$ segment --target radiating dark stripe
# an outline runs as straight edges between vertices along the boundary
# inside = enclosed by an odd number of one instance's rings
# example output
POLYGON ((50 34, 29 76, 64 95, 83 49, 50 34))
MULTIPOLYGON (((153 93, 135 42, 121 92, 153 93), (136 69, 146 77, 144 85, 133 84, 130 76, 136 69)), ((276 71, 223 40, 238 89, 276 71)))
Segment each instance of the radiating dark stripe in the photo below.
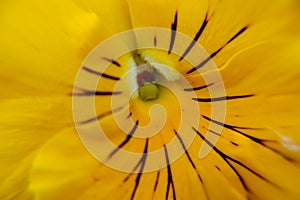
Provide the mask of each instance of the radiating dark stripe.
POLYGON ((120 144, 119 144, 117 148, 112 151, 109 155, 108 158, 110 158, 121 148, 129 142, 137 128, 139 123, 139 121, 137 120, 134 126, 130 132, 127 136, 125 140, 120 144))
POLYGON ((159 180, 160 175, 160 171, 158 171, 157 174, 155 183, 154 188, 153 192, 154 191, 155 192, 157 188, 159 180))
POLYGON ((227 96, 212 98, 192 98, 192 100, 200 102, 214 102, 219 101, 230 100, 237 99, 246 98, 254 96, 255 95, 251 94, 249 95, 245 95, 231 96, 227 96))
POLYGON ((212 59, 211 55, 210 57, 208 57, 198 65, 187 72, 186 74, 189 74, 204 66, 206 63, 212 59))
POLYGON ((221 155, 217 152, 221 157, 233 171, 237 176, 240 181, 245 189, 246 190, 248 190, 248 187, 245 182, 243 178, 233 165, 226 159, 227 158, 223 156, 225 155, 221 155))
POLYGON ((146 141, 143 154, 141 160, 138 162, 141 163, 141 166, 138 174, 135 180, 135 186, 130 199, 133 200, 136 193, 137 189, 139 185, 141 176, 142 176, 146 161, 148 149, 148 143, 149 139, 147 137, 146 141))
POLYGON ((280 155, 287 160, 291 162, 294 162, 295 160, 293 156, 287 155, 281 152, 273 147, 271 147, 266 144, 267 142, 271 142, 279 144, 279 142, 274 140, 275 141, 268 141, 264 140, 263 142, 262 140, 262 146, 263 144, 265 148, 266 147, 272 151, 278 154, 279 155, 280 155))
POLYGON ((256 128, 248 127, 236 126, 222 123, 208 117, 204 115, 201 115, 203 118, 214 123, 218 125, 223 126, 226 128, 230 128, 228 129, 234 128, 241 129, 256 130, 262 130, 262 128, 256 128))
POLYGON ((210 84, 197 87, 193 88, 185 88, 184 91, 196 91, 204 89, 214 84, 215 83, 210 83, 210 84))
MULTIPOLYGON (((122 94, 122 92, 118 91, 114 92, 106 91, 97 91, 93 94, 96 95, 101 95, 99 96, 104 95, 115 95, 122 94)), ((93 95, 92 92, 91 95, 93 95)))
POLYGON ((208 22, 207 14, 205 18, 206 19, 204 19, 200 28, 196 34, 193 40, 182 55, 179 60, 180 61, 188 54, 198 40, 205 28, 208 22))
POLYGON ((132 116, 132 112, 130 112, 127 116, 127 118, 130 118, 132 116))
MULTIPOLYGON (((222 123, 215 120, 209 118, 209 117, 202 115, 203 118, 216 124, 220 126, 223 126, 228 129, 238 133, 248 138, 257 143, 262 144, 262 140, 257 138, 244 133, 238 130, 237 129, 237 128, 241 128, 242 127, 227 125, 229 124, 222 123)), ((244 128, 245 130, 245 127, 244 128)))
POLYGON ((112 114, 113 113, 114 113, 119 111, 123 108, 125 107, 119 107, 110 111, 108 111, 96 116, 96 117, 91 118, 81 122, 78 123, 81 124, 83 124, 81 125, 93 122, 101 119, 112 114))
POLYGON ((174 21, 171 26, 171 31, 172 29, 171 34, 171 36, 169 48, 168 54, 170 54, 172 51, 174 45, 176 34, 177 27, 178 17, 178 13, 177 10, 174 17, 174 21))
POLYGON ((244 27, 230 39, 227 43, 228 44, 238 37, 240 35, 245 31, 247 30, 248 26, 246 26, 244 27))
POLYGON ((123 183, 127 182, 129 179, 134 173, 138 168, 139 166, 140 168, 141 162, 143 160, 140 160, 135 166, 132 171, 132 173, 130 173, 124 178, 123 183))
POLYGON ((106 73, 101 73, 91 69, 87 67, 83 66, 82 69, 88 72, 96 75, 99 76, 109 79, 114 80, 120 80, 120 78, 118 77, 113 76, 105 74, 106 73))
POLYGON ((181 145, 184 150, 187 157, 189 161, 196 173, 201 183, 202 183, 202 179, 199 172, 194 163, 188 152, 184 143, 182 139, 176 131, 175 129, 174 132, 178 139, 181 145))
POLYGON ((157 45, 157 38, 155 34, 153 41, 154 46, 156 47, 157 45))
POLYGON ((206 116, 202 115, 203 118, 216 124, 220 126, 222 126, 226 128, 239 134, 244 136, 244 137, 248 138, 254 142, 261 145, 266 148, 281 156, 287 160, 291 161, 291 158, 287 156, 275 149, 266 145, 265 142, 273 142, 278 143, 278 141, 274 140, 260 139, 253 136, 247 134, 237 129, 250 130, 263 130, 263 128, 259 128, 243 127, 231 125, 219 122, 210 118, 206 116))
POLYGON ((208 130, 209 132, 222 137, 225 139, 226 139, 234 145, 236 146, 240 146, 238 144, 222 136, 221 134, 209 129, 208 130))
POLYGON ((244 27, 230 39, 221 47, 216 51, 213 53, 198 65, 193 68, 186 73, 189 74, 204 66, 207 63, 214 57, 226 46, 239 36, 247 30, 248 26, 246 26, 244 27))
POLYGON ((240 146, 238 144, 232 141, 230 141, 231 143, 232 144, 236 146, 240 146))
POLYGON ((273 183, 272 183, 264 177, 253 170, 241 162, 231 157, 224 153, 207 140, 198 130, 193 127, 192 127, 195 132, 196 132, 198 136, 200 136, 202 140, 206 143, 225 161, 236 174, 241 182, 245 188, 246 190, 247 188, 247 187, 242 177, 235 168, 229 161, 229 160, 235 163, 244 168, 258 177, 267 182, 273 185, 273 183))
POLYGON ((168 175, 166 193, 166 200, 168 199, 169 194, 170 186, 172 187, 173 195, 173 199, 176 200, 176 194, 173 180, 172 175, 172 173, 169 160, 168 152, 166 146, 164 145, 165 156, 167 165, 168 175))
POLYGON ((102 57, 102 59, 109 62, 118 67, 122 67, 120 66, 122 65, 113 59, 108 58, 104 57, 102 57))
MULTIPOLYGON (((127 175, 123 181, 123 183, 127 182, 128 180, 134 173, 141 165, 143 160, 143 158, 142 156, 138 163, 136 163, 136 164, 132 170, 132 172, 127 175)), ((147 139, 148 141, 148 138, 147 139)))
POLYGON ((209 132, 219 136, 221 136, 221 134, 209 129, 208 130, 209 132))
POLYGON ((93 95, 101 96, 105 96, 118 95, 123 93, 120 91, 113 92, 109 91, 93 91, 82 89, 82 93, 73 93, 70 95, 79 96, 95 96, 93 95))

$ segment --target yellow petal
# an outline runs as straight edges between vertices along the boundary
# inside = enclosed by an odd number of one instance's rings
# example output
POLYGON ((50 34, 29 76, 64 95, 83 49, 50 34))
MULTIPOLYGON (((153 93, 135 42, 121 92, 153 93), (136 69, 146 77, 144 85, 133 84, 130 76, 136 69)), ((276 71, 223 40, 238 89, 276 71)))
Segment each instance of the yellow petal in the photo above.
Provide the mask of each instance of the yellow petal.
POLYGON ((6 97, 18 97, 24 94, 29 95, 49 95, 70 93, 76 73, 85 57, 92 49, 102 41, 113 34, 130 28, 130 23, 118 23, 124 20, 130 22, 126 6, 116 1, 101 2, 101 15, 95 6, 91 7, 86 7, 85 3, 79 1, 75 2, 68 0, 63 2, 59 1, 43 2, 44 1, 34 0, 29 2, 20 0, 15 2, 5 3, 1 6, 1 23, 3 28, 0 33, 1 75, 8 84, 5 87, 1 86, 1 96, 6 97), (112 11, 114 9, 116 13, 110 22, 115 25, 109 28, 107 18, 103 17, 112 11), (21 89, 16 91, 17 88, 21 89))
POLYGON ((1 116, 1 122, 0 126, 1 132, 1 158, 1 175, 0 194, 1 199, 10 198, 16 198, 20 196, 24 197, 30 194, 26 191, 29 183, 29 173, 33 159, 41 145, 57 132, 67 127, 72 127, 72 119, 70 115, 70 99, 62 98, 21 98, 21 99, 1 101, 0 105, 3 113, 1 116))
MULTIPOLYGON (((299 16, 297 4, 290 1, 263 2, 207 1, 193 1, 188 3, 177 1, 148 1, 128 0, 128 4, 116 1, 99 2, 67 1, 63 2, 55 1, 46 4, 39 1, 32 3, 21 1, 14 4, 2 4, 1 21, 5 28, 0 34, 1 53, 0 62, 3 67, 0 76, 6 87, 1 86, 1 97, 8 98, 28 96, 39 96, 35 98, 23 98, 3 101, 0 106, 4 112, 1 128, 3 141, 0 153, 4 152, 1 176, 4 180, 1 185, 0 198, 31 198, 34 191, 38 199, 94 199, 121 198, 160 199, 168 197, 182 199, 225 199, 269 198, 274 199, 299 198, 299 138, 296 134, 299 130, 299 108, 297 104, 299 96, 298 65, 297 53, 299 49, 299 28, 294 28, 299 16), (202 116, 196 139, 193 144, 180 159, 158 172, 143 173, 137 174, 128 174, 111 169, 97 162, 84 148, 74 130, 71 120, 71 110, 70 93, 76 72, 87 53, 97 44, 112 34, 129 28, 136 27, 157 26, 177 30, 197 39, 207 50, 214 58, 224 79, 228 97, 227 116, 221 138, 210 154, 203 160, 198 159, 199 148, 203 142, 203 133, 207 131, 209 123, 222 124, 210 118, 211 104, 206 102, 199 102, 202 116), (49 99, 42 96, 49 95, 64 95, 64 98, 56 97, 49 99), (207 23, 202 33, 201 28, 206 19, 207 23), (27 12, 34 7, 34 12, 27 12)), ((174 130, 180 120, 179 112, 169 100, 170 94, 161 99, 171 117, 161 132, 164 136, 151 138, 148 149, 157 149, 174 137, 178 140, 178 148, 185 150, 184 145, 174 130)), ((96 108, 100 123, 107 131, 111 140, 117 145, 126 140, 126 136, 116 125, 108 108, 112 97, 100 98, 96 100, 96 108)), ((170 64, 184 74, 188 64, 177 63, 179 56, 167 56, 151 50, 140 51, 143 57, 170 64)), ((148 105, 141 101, 131 101, 132 120, 141 119, 142 125, 150 121, 147 115, 148 105)), ((142 153, 145 141, 134 138, 123 149, 142 153)), ((186 76, 196 88, 203 83, 202 78, 195 75, 186 76)), ((99 83, 99 87, 112 90, 116 83, 106 80, 99 83)), ((111 68, 107 70, 109 74, 120 77, 129 69, 118 71, 111 68)), ((207 89, 197 92, 198 98, 209 98, 207 89)), ((126 57, 122 63, 127 63, 130 58, 126 57)), ((158 44, 162 38, 156 38, 158 44)), ((128 112, 121 109, 119 113, 128 112)))

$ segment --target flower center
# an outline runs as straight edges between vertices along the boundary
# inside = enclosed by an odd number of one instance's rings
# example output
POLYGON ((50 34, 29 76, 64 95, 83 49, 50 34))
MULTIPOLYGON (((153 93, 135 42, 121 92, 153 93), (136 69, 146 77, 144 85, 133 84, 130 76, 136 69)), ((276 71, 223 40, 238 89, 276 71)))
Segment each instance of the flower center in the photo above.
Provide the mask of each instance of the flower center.
POLYGON ((139 89, 138 88, 139 97, 144 101, 154 100, 154 99, 158 98, 159 94, 159 90, 158 86, 155 82, 155 77, 153 68, 148 64, 144 67, 143 71, 139 72, 137 75, 137 81, 139 89))
POLYGON ((135 55, 134 53, 134 59, 137 65, 143 65, 138 70, 136 80, 137 78, 138 89, 138 93, 141 100, 146 101, 154 100, 158 98, 159 96, 159 89, 158 84, 155 83, 155 76, 156 70, 148 63, 144 60, 142 59, 141 55, 136 53, 135 55))

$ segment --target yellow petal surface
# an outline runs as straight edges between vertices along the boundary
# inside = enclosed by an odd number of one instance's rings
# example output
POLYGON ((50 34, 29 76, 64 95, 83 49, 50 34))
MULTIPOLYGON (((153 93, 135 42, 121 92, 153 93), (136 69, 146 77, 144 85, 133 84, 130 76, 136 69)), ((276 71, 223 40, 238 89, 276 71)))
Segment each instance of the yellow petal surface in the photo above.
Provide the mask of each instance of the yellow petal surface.
POLYGON ((62 1, 53 1, 45 3, 44 1, 34 0, 29 2, 20 0, 9 3, 2 2, 0 20, 3 27, 0 32, 1 58, 0 56, 1 68, 0 78, 7 83, 5 87, 1 87, 1 97, 19 97, 23 95, 50 95, 65 94, 71 91, 76 73, 87 54, 97 45, 102 41, 111 35, 130 28, 130 23, 126 7, 118 2, 106 1, 101 1, 101 16, 95 6, 89 7, 83 6, 84 2, 62 1), (103 16, 107 15, 113 10, 115 10, 115 17, 108 21, 103 16), (115 26, 112 29, 107 26, 109 22, 115 26), (121 21, 128 21, 128 23, 118 23, 121 21))

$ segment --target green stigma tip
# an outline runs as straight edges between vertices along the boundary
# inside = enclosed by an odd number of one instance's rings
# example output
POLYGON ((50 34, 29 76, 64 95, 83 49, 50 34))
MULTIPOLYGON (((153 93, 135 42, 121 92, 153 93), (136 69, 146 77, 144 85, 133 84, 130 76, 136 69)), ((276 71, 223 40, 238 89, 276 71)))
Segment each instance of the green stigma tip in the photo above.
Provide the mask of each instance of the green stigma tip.
POLYGON ((159 89, 156 84, 151 83, 147 83, 139 87, 138 91, 139 93, 140 98, 144 101, 154 100, 154 99, 158 98, 159 94, 159 89))

